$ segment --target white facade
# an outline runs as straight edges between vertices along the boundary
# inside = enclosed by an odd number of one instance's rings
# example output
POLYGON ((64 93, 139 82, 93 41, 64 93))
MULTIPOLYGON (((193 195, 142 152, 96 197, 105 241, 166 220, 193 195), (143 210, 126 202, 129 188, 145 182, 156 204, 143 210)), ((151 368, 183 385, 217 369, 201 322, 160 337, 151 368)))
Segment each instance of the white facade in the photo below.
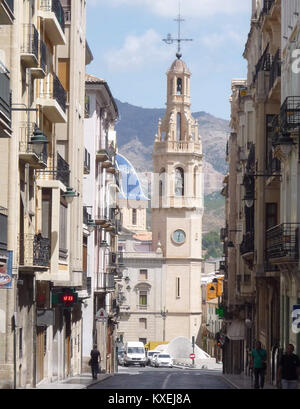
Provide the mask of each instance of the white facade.
POLYGON ((165 286, 165 269, 163 256, 160 247, 156 251, 152 251, 151 233, 139 234, 135 234, 124 228, 119 238, 119 248, 122 248, 124 256, 124 264, 125 268, 122 281, 119 285, 119 291, 121 304, 120 308, 121 316, 118 328, 117 335, 120 341, 141 341, 145 343, 152 341, 164 341, 164 321, 161 313, 165 306, 164 302, 165 286))
POLYGON ((85 175, 84 184, 83 203, 87 217, 94 226, 89 230, 85 220, 86 248, 86 264, 88 281, 90 285, 90 298, 85 300, 83 311, 83 358, 84 368, 88 369, 87 364, 93 344, 97 344, 102 357, 109 356, 107 360, 103 359, 101 366, 108 372, 113 371, 114 349, 114 337, 107 335, 110 330, 108 320, 102 323, 95 321, 96 314, 102 307, 106 312, 109 319, 115 319, 116 315, 115 292, 115 284, 116 274, 112 272, 111 253, 117 254, 117 238, 118 230, 116 226, 117 198, 116 193, 118 188, 115 176, 114 158, 116 147, 116 134, 114 130, 114 126, 118 113, 115 103, 106 82, 103 80, 90 75, 86 75, 86 107, 85 130, 85 146, 89 160, 90 166, 85 175))

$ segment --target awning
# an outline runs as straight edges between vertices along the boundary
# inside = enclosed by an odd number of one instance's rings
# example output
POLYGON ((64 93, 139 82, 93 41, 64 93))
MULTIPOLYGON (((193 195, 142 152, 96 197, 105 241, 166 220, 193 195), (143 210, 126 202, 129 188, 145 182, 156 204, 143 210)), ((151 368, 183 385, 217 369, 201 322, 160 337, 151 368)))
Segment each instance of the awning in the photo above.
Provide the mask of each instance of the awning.
POLYGON ((231 340, 244 340, 245 338, 246 331, 244 330, 246 329, 244 321, 236 320, 234 320, 229 327, 227 331, 227 337, 231 340))

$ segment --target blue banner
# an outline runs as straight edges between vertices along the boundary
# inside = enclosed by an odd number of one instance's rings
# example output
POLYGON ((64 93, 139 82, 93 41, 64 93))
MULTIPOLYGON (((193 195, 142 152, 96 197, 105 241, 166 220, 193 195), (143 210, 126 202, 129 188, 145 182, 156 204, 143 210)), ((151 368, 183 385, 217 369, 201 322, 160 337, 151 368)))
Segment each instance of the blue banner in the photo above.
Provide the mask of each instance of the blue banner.
POLYGON ((7 261, 2 265, 0 265, 0 289, 12 289, 12 273, 13 255, 13 251, 9 251, 7 252, 8 256, 7 261))

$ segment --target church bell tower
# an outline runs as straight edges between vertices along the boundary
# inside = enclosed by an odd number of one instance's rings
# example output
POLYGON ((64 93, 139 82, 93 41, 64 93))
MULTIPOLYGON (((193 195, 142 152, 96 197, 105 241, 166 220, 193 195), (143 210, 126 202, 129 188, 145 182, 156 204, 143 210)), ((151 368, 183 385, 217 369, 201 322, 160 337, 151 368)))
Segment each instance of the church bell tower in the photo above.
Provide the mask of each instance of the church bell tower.
POLYGON ((172 64, 167 73, 167 104, 165 116, 158 124, 158 132, 155 138, 153 157, 154 179, 153 183, 152 214, 153 249, 161 245, 165 259, 165 271, 162 280, 163 301, 162 310, 167 311, 165 318, 165 340, 170 341, 177 336, 184 336, 190 339, 193 336, 197 337, 201 323, 201 277, 203 196, 202 145, 198 130, 198 124, 191 114, 190 89, 191 74, 186 64, 182 60, 179 46, 176 60, 172 64))

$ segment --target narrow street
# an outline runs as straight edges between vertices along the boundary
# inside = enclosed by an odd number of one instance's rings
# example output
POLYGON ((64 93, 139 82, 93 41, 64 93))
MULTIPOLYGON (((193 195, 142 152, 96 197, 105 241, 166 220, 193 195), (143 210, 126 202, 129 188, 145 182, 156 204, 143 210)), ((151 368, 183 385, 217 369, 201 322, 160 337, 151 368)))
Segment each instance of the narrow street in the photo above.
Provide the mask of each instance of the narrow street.
POLYGON ((91 386, 87 389, 143 389, 166 390, 199 389, 234 389, 222 378, 222 374, 220 371, 198 370, 189 370, 173 368, 156 368, 148 367, 144 368, 136 367, 131 367, 127 368, 119 367, 119 372, 112 377, 91 386))

